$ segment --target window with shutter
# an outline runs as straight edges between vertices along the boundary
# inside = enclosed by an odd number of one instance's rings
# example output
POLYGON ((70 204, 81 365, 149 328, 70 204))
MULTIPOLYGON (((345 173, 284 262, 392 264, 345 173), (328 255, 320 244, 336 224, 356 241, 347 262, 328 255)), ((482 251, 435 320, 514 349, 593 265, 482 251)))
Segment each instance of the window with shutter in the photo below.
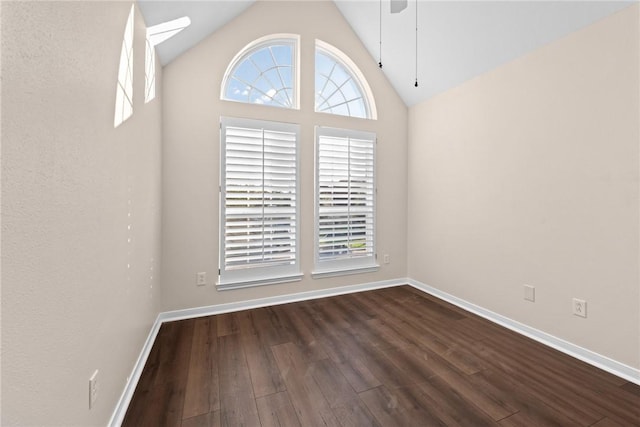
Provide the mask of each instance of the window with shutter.
POLYGON ((300 280, 298 225, 298 157, 297 142, 299 138, 299 125, 243 119, 221 118, 221 158, 223 162, 221 170, 221 251, 219 288, 236 287, 300 280))
POLYGON ((371 133, 340 129, 316 127, 316 167, 315 266, 314 277, 352 272, 374 271, 378 267, 376 263, 374 234, 375 224, 375 135, 371 133))

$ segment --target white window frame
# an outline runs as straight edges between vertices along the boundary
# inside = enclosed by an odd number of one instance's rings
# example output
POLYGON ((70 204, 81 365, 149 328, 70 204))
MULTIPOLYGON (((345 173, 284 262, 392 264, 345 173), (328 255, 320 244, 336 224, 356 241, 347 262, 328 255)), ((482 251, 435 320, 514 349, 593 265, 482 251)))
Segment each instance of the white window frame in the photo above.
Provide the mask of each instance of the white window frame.
POLYGON ((284 33, 282 34, 272 34, 255 40, 248 44, 235 55, 228 65, 221 84, 220 100, 241 103, 249 105, 258 105, 279 108, 300 110, 300 104, 300 35, 284 33), (259 104, 227 98, 226 95, 227 87, 237 68, 244 60, 263 48, 278 44, 290 45, 292 48, 292 104, 290 108, 269 104, 259 104))
MULTIPOLYGON (((366 117, 359 117, 355 116, 338 114, 326 111, 318 111, 316 103, 317 101, 314 96, 314 111, 318 113, 337 115, 354 118, 354 119, 377 120, 377 109, 373 93, 366 78, 359 68, 351 58, 339 49, 332 45, 316 38, 314 56, 319 52, 334 60, 348 73, 360 92, 365 107, 366 113, 366 117)), ((315 92, 315 81, 318 71, 314 66, 314 94, 315 92)))
POLYGON ((300 189, 299 178, 300 174, 299 161, 300 126, 296 124, 240 118, 221 117, 220 156, 221 161, 220 178, 220 239, 219 278, 217 287, 221 290, 297 281, 303 277, 300 266, 300 189), (227 131, 228 127, 236 127, 294 133, 296 138, 295 171, 295 229, 294 234, 295 238, 294 249, 296 258, 288 263, 272 265, 260 265, 254 266, 248 265, 243 268, 227 268, 225 263, 226 255, 226 235, 225 231, 226 223, 226 163, 227 131))
POLYGON ((378 270, 376 247, 376 195, 377 191, 376 180, 376 151, 377 139, 375 133, 353 130, 316 126, 315 133, 315 199, 314 222, 314 270, 311 277, 318 278, 359 273, 374 272, 378 270), (321 259, 320 254, 320 150, 320 140, 322 136, 364 140, 372 140, 373 157, 372 164, 373 168, 372 187, 372 207, 371 228, 372 232, 371 255, 363 256, 353 256, 349 253, 333 259, 321 259))

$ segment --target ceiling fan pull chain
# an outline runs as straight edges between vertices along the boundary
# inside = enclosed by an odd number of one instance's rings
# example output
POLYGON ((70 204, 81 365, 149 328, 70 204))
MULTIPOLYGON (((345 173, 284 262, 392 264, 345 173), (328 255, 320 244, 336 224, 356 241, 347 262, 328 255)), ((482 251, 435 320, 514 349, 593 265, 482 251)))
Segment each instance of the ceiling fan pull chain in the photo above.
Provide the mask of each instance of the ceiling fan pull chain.
POLYGON ((382 0, 380 0, 379 5, 379 21, 380 19, 379 26, 379 62, 378 64, 379 68, 383 68, 382 59, 382 0))
POLYGON ((416 0, 416 7, 415 16, 416 22, 415 43, 415 50, 416 48, 415 57, 415 82, 414 87, 418 88, 418 0, 416 0))

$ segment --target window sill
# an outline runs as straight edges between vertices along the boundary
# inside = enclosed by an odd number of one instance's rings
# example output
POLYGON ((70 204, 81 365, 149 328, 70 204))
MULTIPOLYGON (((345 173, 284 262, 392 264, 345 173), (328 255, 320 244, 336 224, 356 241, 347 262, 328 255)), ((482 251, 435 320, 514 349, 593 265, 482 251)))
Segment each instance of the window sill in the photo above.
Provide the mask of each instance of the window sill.
POLYGON ((369 266, 363 267, 357 267, 340 269, 336 269, 315 271, 311 273, 311 277, 314 279, 347 275, 356 274, 368 273, 373 272, 377 272, 381 266, 377 264, 369 266))
POLYGON ((226 290, 232 290, 253 287, 276 284, 292 282, 296 281, 300 281, 304 275, 302 273, 272 278, 263 278, 251 280, 247 280, 227 282, 219 282, 216 284, 217 290, 223 291, 226 290))

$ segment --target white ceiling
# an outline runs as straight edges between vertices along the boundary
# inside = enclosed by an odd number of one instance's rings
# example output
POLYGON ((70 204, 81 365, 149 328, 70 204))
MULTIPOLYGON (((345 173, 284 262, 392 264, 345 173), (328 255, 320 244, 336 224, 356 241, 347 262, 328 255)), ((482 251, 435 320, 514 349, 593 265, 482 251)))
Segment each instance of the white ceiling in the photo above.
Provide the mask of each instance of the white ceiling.
POLYGON ((136 0, 148 27, 188 15, 191 20, 191 25, 168 40, 156 46, 156 52, 162 65, 166 65, 193 46, 239 15, 246 9, 253 4, 255 0, 198 0, 194 1, 184 0, 136 0))
MULTIPOLYGON (((407 105, 413 105, 458 85, 463 82, 512 60, 632 4, 636 1, 573 1, 569 0, 551 1, 490 1, 420 0, 418 4, 418 88, 414 87, 416 47, 416 0, 409 0, 408 8, 398 14, 391 14, 389 0, 382 0, 382 70, 407 105)), ((192 25, 156 48, 163 66, 168 63, 244 11, 254 0, 218 0, 202 1, 137 0, 148 26, 189 15, 192 25)), ((374 62, 378 63, 379 45, 380 0, 335 0, 336 5, 370 53, 374 62)))

